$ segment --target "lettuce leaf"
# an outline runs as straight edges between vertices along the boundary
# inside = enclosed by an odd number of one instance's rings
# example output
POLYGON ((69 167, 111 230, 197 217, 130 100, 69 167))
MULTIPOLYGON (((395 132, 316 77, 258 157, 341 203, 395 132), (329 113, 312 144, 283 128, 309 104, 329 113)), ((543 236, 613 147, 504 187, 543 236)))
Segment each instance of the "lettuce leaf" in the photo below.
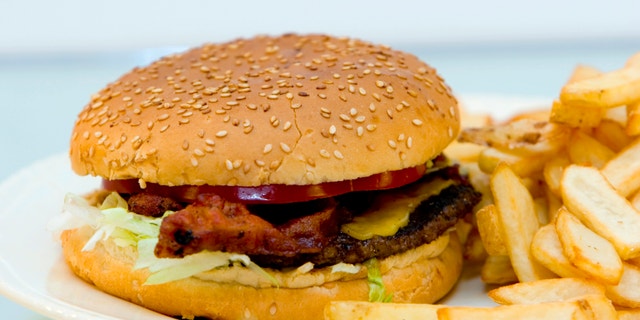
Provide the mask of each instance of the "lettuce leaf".
POLYGON ((387 293, 382 279, 381 273, 378 262, 376 258, 373 258, 366 261, 365 265, 367 268, 368 276, 367 274, 369 289, 369 302, 391 302, 393 297, 393 293, 387 293))
POLYGON ((114 192, 109 194, 98 208, 91 205, 82 197, 72 194, 66 196, 62 215, 51 224, 52 231, 59 231, 76 228, 88 224, 96 230, 81 250, 86 251, 93 250, 98 242, 102 240, 111 239, 116 245, 124 247, 129 246, 136 247, 138 255, 134 265, 134 269, 147 268, 151 273, 145 284, 151 285, 164 283, 190 277, 199 273, 217 268, 240 264, 267 278, 277 286, 277 280, 263 269, 251 261, 247 255, 233 253, 204 251, 178 259, 166 258, 157 258, 154 253, 154 249, 157 243, 162 219, 173 212, 167 211, 163 217, 155 218, 138 215, 129 211, 127 203, 118 193, 114 192))

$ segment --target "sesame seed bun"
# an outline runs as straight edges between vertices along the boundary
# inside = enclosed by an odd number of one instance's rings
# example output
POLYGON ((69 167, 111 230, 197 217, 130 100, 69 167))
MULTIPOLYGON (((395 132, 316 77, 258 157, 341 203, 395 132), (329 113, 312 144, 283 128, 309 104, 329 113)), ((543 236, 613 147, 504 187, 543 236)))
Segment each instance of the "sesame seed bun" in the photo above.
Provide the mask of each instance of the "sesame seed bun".
POLYGON ((307 185, 352 179, 423 164, 441 152, 453 139, 459 128, 457 103, 449 88, 431 67, 410 54, 358 40, 320 35, 288 35, 274 37, 263 36, 220 44, 208 44, 183 53, 165 57, 145 67, 134 69, 96 94, 79 115, 72 134, 70 154, 73 170, 79 174, 100 176, 110 180, 138 179, 163 185, 228 185, 255 186, 267 184, 307 185))
MULTIPOLYGON (((146 269, 132 270, 136 255, 134 249, 119 247, 109 240, 99 242, 94 250, 82 252, 82 248, 94 231, 87 227, 62 232, 62 238, 65 258, 73 271, 83 279, 106 292, 163 314, 181 316, 188 319, 199 316, 215 319, 298 319, 303 311, 304 319, 322 319, 325 306, 331 300, 368 300, 368 284, 365 272, 344 281, 329 281, 318 283, 298 284, 298 288, 281 287, 257 288, 251 285, 210 281, 205 278, 193 277, 159 285, 142 285, 149 274, 146 269)), ((449 232, 438 240, 401 254, 395 255, 380 261, 383 282, 388 290, 393 293, 393 302, 432 303, 444 296, 456 283, 462 267, 462 250, 456 232, 449 232), (444 249, 435 243, 447 241, 444 249)), ((216 275, 217 279, 238 277, 232 267, 219 272, 227 275, 216 275)), ((283 282, 294 281, 295 274, 280 276, 283 282)), ((331 274, 327 269, 320 273, 331 274)), ((271 274, 277 271, 269 270, 271 274)))

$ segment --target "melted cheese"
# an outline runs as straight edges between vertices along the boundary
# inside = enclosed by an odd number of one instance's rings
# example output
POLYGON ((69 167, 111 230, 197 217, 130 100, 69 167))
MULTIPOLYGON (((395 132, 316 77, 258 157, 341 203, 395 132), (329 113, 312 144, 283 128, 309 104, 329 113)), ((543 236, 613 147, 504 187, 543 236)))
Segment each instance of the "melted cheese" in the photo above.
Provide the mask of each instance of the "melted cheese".
POLYGON ((401 228, 408 224, 410 215, 420 203, 432 196, 439 194, 441 191, 452 184, 453 182, 438 178, 427 182, 416 184, 407 188, 403 188, 383 193, 383 194, 376 198, 370 210, 356 217, 350 222, 342 226, 341 231, 355 238, 361 240, 366 240, 376 236, 392 236, 401 228))

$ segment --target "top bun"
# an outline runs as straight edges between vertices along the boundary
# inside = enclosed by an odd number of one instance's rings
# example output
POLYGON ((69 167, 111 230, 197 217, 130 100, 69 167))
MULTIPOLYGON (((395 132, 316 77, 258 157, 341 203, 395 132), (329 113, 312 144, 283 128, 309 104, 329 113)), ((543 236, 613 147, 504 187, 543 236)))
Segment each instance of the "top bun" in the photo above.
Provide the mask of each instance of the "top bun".
POLYGON ((138 179, 163 185, 228 185, 255 186, 267 184, 305 185, 352 179, 423 164, 437 155, 452 141, 460 128, 457 102, 449 88, 431 67, 410 54, 358 40, 320 35, 287 35, 274 37, 263 36, 220 44, 209 44, 178 54, 165 57, 145 67, 134 69, 96 94, 79 115, 72 134, 70 153, 73 170, 82 175, 91 174, 111 180, 138 179))

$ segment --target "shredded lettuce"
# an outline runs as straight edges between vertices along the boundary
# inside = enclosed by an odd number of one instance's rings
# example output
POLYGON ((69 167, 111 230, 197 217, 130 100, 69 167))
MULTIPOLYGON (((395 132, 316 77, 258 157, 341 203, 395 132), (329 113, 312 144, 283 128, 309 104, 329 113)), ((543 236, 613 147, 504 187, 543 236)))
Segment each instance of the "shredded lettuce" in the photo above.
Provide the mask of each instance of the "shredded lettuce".
POLYGON ((379 264, 376 258, 373 258, 366 261, 365 264, 367 268, 368 276, 367 274, 369 289, 369 302, 392 302, 393 293, 387 293, 384 285, 379 267, 379 264))
POLYGON ((86 251, 93 250, 100 240, 111 239, 117 245, 123 247, 132 246, 137 248, 138 256, 134 265, 134 269, 140 269, 147 268, 151 273, 144 284, 148 285, 165 283, 189 277, 199 273, 222 267, 239 264, 263 276, 278 286, 277 280, 263 269, 251 261, 247 255, 233 253, 204 251, 178 259, 164 258, 157 258, 154 253, 154 249, 157 243, 162 218, 173 213, 168 210, 163 217, 155 218, 138 215, 128 211, 127 202, 118 193, 114 192, 107 196, 99 208, 92 206, 82 197, 71 194, 66 195, 62 216, 53 223, 52 228, 58 231, 75 228, 88 224, 96 230, 81 250, 86 251))

